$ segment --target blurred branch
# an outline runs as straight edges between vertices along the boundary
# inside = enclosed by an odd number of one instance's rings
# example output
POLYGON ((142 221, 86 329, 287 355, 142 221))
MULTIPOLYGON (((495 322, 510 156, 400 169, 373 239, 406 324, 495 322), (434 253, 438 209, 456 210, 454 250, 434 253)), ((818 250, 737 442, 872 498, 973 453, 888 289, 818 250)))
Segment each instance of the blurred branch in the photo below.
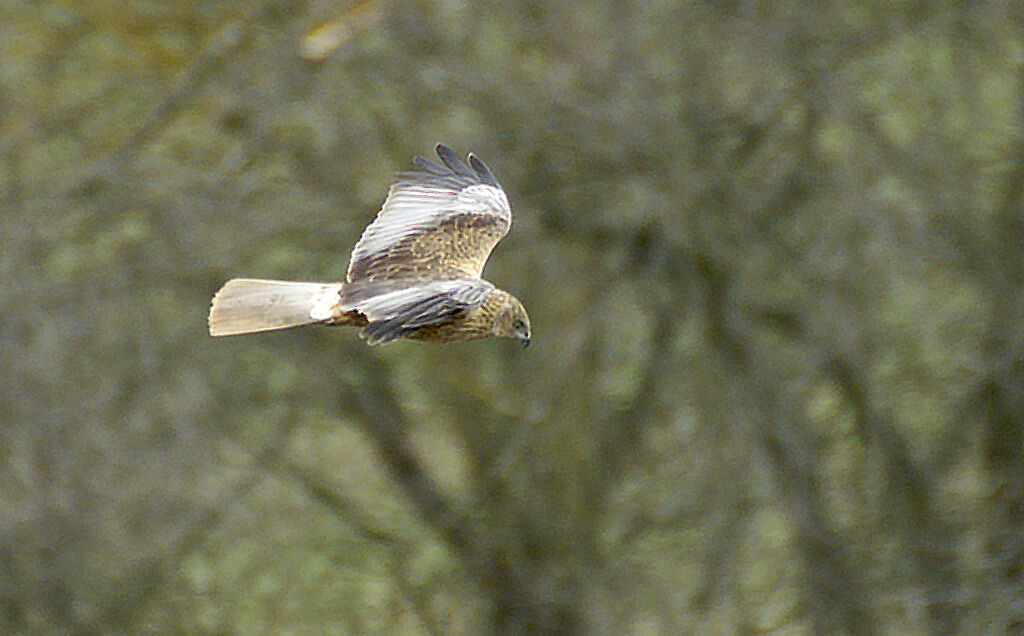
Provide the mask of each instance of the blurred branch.
MULTIPOLYGON (((145 610, 148 602, 158 595, 163 586, 184 558, 196 549, 230 512, 241 505, 246 496, 269 474, 265 471, 253 470, 227 488, 216 504, 208 506, 194 514, 170 541, 162 542, 136 564, 117 587, 118 592, 89 622, 88 628, 80 624, 80 631, 91 632, 97 626, 106 629, 112 626, 125 633, 130 633, 137 616, 145 610)), ((288 424, 279 427, 252 456, 255 469, 275 462, 287 446, 287 439, 295 426, 295 418, 286 418, 288 424)))
MULTIPOLYGON (((955 411, 935 464, 942 467, 952 463, 967 445, 962 440, 969 431, 980 429, 983 447, 983 459, 996 488, 991 501, 994 523, 986 524, 987 550, 992 553, 997 564, 990 587, 992 596, 1017 599, 1024 588, 1024 552, 1020 540, 1024 519, 1024 448, 1024 335, 1022 328, 1024 266, 1020 258, 1024 245, 1024 133, 1024 71, 1022 67, 1017 74, 1017 139, 1006 155, 1011 168, 1006 176, 994 209, 991 235, 987 240, 977 282, 990 299, 989 319, 983 346, 983 367, 978 378, 955 411)), ((999 619, 999 628, 1018 632, 1024 624, 1024 608, 1018 603, 1007 603, 999 619)))
POLYGON ((817 633, 873 634, 877 631, 867 610, 867 599, 862 581, 850 564, 843 543, 822 514, 826 508, 815 469, 819 463, 796 412, 784 406, 773 378, 757 371, 752 346, 737 326, 735 313, 730 303, 732 282, 728 270, 707 258, 699 257, 695 263, 704 283, 704 302, 709 340, 727 369, 737 401, 737 414, 750 412, 750 416, 738 415, 742 420, 747 420, 775 475, 777 493, 787 503, 796 534, 794 541, 798 553, 802 557, 807 575, 804 584, 805 595, 816 609, 811 615, 817 633))
MULTIPOLYGON (((993 233, 984 250, 983 268, 977 282, 987 293, 994 306, 987 312, 990 317, 984 344, 986 367, 954 413, 953 421, 959 423, 982 415, 981 419, 995 430, 1001 428, 998 413, 1004 413, 1002 401, 1006 392, 1006 404, 1021 404, 1018 378, 1022 355, 1021 320, 1021 282, 1024 278, 1024 268, 1020 256, 1024 251, 1024 134, 1019 132, 1017 142, 1006 154, 1010 167, 994 209, 993 233)), ((955 425, 946 427, 947 434, 935 461, 937 466, 947 466, 964 449, 963 438, 970 427, 955 425)), ((1024 81, 1024 69, 1018 74, 1018 130, 1024 130, 1024 81)), ((1009 418, 1017 420, 1016 429, 1024 428, 1024 415, 1019 410, 1009 418)))
POLYGON ((275 12, 292 10, 301 0, 265 0, 258 3, 241 17, 218 31, 205 48, 179 76, 160 102, 150 111, 117 150, 94 162, 77 181, 64 191, 57 193, 57 198, 62 199, 76 196, 94 189, 100 183, 115 180, 120 176, 125 162, 137 155, 140 148, 150 141, 183 107, 199 90, 207 79, 220 69, 230 55, 243 49, 254 26, 265 20, 267 16, 275 12))
POLYGON ((144 612, 150 602, 158 595, 184 558, 194 551, 244 499, 265 477, 263 473, 252 472, 229 488, 216 504, 209 506, 193 515, 171 540, 162 542, 149 554, 141 558, 117 584, 115 593, 86 623, 80 621, 73 631, 78 634, 109 633, 132 633, 137 631, 135 623, 139 615, 144 612))
POLYGON ((723 502, 728 508, 722 515, 710 537, 709 545, 702 551, 705 556, 703 564, 703 576, 691 601, 691 607, 699 611, 708 611, 719 596, 719 591, 728 575, 733 570, 732 563, 736 554, 736 546, 742 541, 744 534, 748 529, 749 510, 743 501, 723 502))
POLYGON ((444 633, 432 616, 427 605, 422 599, 420 594, 408 584, 400 563, 407 559, 412 549, 410 542, 383 528, 373 521, 353 502, 342 493, 312 471, 297 464, 286 458, 282 458, 275 466, 277 470, 297 482, 310 498, 326 508, 341 522, 351 528, 354 532, 365 540, 383 545, 393 552, 390 567, 395 585, 426 631, 434 635, 444 633))
MULTIPOLYGON (((817 341, 800 315, 786 315, 785 325, 790 336, 811 346, 813 364, 821 363, 823 369, 841 389, 854 410, 859 432, 866 442, 878 451, 886 469, 886 488, 900 505, 898 530, 910 546, 914 562, 920 573, 919 581, 928 599, 928 618, 933 628, 941 634, 955 630, 956 617, 947 592, 957 584, 949 553, 935 547, 953 544, 950 529, 935 512, 929 494, 933 489, 926 476, 912 460, 904 442, 896 433, 892 424, 877 414, 868 394, 868 383, 857 371, 853 361, 836 353, 842 346, 838 343, 817 341)), ((857 130, 872 143, 888 169, 902 177, 943 218, 953 218, 944 196, 933 191, 925 177, 928 171, 889 140, 877 125, 875 118, 850 100, 847 118, 853 121, 857 130)), ((824 104, 822 80, 801 68, 807 82, 806 90, 810 97, 802 152, 796 167, 813 161, 812 127, 818 120, 819 104, 824 104)), ((730 336, 725 330, 727 316, 721 314, 711 321, 719 323, 718 338, 722 342, 734 341, 731 347, 739 347, 734 353, 738 361, 746 365, 744 348, 737 339, 738 331, 730 336)), ((968 251, 973 241, 957 216, 953 223, 961 251, 968 251)), ((773 250, 782 250, 782 259, 792 255, 783 248, 784 242, 764 241, 773 250)), ((773 205, 784 205, 786 200, 774 197, 773 205)), ((834 91, 830 91, 828 100, 836 99, 834 91)))
POLYGON ((424 520, 450 547, 470 573, 489 593, 494 605, 494 618, 497 631, 501 633, 516 633, 528 628, 537 633, 571 633, 578 628, 576 617, 546 600, 534 598, 531 592, 530 581, 520 564, 508 558, 509 550, 487 538, 469 516, 459 512, 433 481, 410 444, 407 436, 408 426, 397 397, 390 387, 388 370, 378 358, 368 353, 361 353, 349 359, 350 364, 359 368, 363 379, 357 383, 345 383, 341 389, 341 409, 354 415, 374 442, 384 465, 424 520))
POLYGON ((392 573, 394 582, 414 614, 418 619, 426 632, 432 636, 439 636, 447 632, 434 617, 422 589, 417 589, 409 583, 407 573, 408 553, 394 552, 389 567, 392 573))
POLYGON ((276 464, 276 470, 295 481, 309 497, 332 512, 337 519, 349 527, 365 540, 382 544, 392 548, 407 545, 407 541, 401 539, 391 531, 382 528, 374 522, 354 503, 314 472, 293 462, 285 457, 276 464))
POLYGON ((829 342, 817 342, 799 316, 790 316, 787 325, 787 335, 811 347, 811 360, 818 360, 822 371, 834 382, 852 408, 858 433, 866 445, 876 450, 884 468, 886 493, 897 503, 898 511, 896 529, 910 547, 912 561, 920 574, 917 582, 924 590, 927 600, 928 618, 940 633, 956 627, 955 608, 948 603, 956 584, 956 576, 952 566, 952 554, 943 548, 955 544, 952 530, 936 511, 930 493, 935 492, 935 485, 928 477, 929 472, 914 462, 904 441, 897 434, 893 423, 877 412, 869 393, 869 382, 851 358, 837 353, 838 344, 829 342))
MULTIPOLYGON (((644 432, 651 423, 651 416, 660 395, 658 388, 660 381, 670 367, 668 362, 672 348, 671 339, 676 322, 681 312, 681 301, 670 305, 662 306, 653 311, 652 332, 647 349, 649 353, 631 402, 626 406, 611 414, 599 429, 604 433, 597 441, 597 448, 590 466, 591 473, 586 481, 587 487, 585 496, 589 500, 581 509, 595 511, 605 510, 610 503, 607 498, 612 492, 610 485, 619 478, 626 467, 638 461, 637 449, 643 439, 644 432)), ((604 517, 604 513, 596 513, 592 518, 596 523, 604 517)))
POLYGON ((943 191, 944 181, 909 152, 902 151, 880 128, 877 115, 869 112, 850 98, 848 119, 860 134, 871 143, 888 171, 895 175, 914 192, 916 196, 932 213, 928 217, 940 220, 931 227, 931 238, 943 241, 958 256, 958 260, 965 270, 971 271, 984 261, 984 252, 977 248, 978 242, 964 222, 964 217, 957 208, 950 192, 943 191))
MULTIPOLYGON (((395 585, 428 634, 443 634, 420 595, 409 586, 403 571, 399 566, 399 561, 406 558, 412 550, 411 542, 372 520, 360 507, 327 481, 313 471, 288 458, 285 453, 288 447, 287 439, 295 428, 301 424, 300 418, 294 415, 282 419, 286 424, 282 426, 255 452, 247 452, 252 458, 253 465, 263 470, 266 474, 275 473, 293 481, 314 501, 330 511, 338 521, 346 526, 364 540, 381 545, 392 552, 390 567, 395 585)), ((236 445, 245 448, 243 443, 235 441, 236 445)))
POLYGON ((926 594, 928 619, 936 633, 951 633, 956 631, 958 608, 948 600, 954 595, 958 584, 956 573, 952 567, 954 538, 950 528, 935 511, 930 493, 936 491, 926 474, 913 462, 905 443, 896 433, 892 425, 884 420, 876 411, 868 394, 868 382, 849 359, 834 355, 825 360, 824 370, 838 386, 853 410, 858 433, 880 453, 885 470, 887 490, 898 505, 897 529, 910 546, 910 555, 920 574, 917 581, 926 594))

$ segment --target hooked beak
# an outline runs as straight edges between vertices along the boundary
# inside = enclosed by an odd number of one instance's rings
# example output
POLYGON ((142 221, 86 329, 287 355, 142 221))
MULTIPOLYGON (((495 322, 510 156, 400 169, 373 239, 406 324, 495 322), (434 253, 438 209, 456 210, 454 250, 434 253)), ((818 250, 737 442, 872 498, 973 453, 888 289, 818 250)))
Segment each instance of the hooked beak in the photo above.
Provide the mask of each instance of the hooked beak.
POLYGON ((526 336, 521 338, 522 346, 525 350, 530 344, 531 340, 530 336, 526 336))

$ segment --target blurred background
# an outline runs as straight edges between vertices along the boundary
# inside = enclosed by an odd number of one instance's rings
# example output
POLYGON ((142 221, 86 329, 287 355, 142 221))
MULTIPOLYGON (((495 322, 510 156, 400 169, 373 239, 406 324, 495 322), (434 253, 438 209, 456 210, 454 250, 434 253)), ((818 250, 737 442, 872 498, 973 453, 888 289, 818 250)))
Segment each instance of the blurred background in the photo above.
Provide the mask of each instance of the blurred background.
POLYGON ((1008 0, 960 2, 548 1, 38 1, 0 4, 0 632, 14 634, 984 634, 1024 633, 1024 5, 1008 0), (485 277, 523 299, 534 321, 531 349, 501 339, 443 346, 409 342, 368 349, 351 329, 310 329, 214 340, 204 322, 211 294, 230 276, 331 281, 343 277, 350 249, 380 206, 392 177, 439 142, 484 158, 510 195, 516 223, 491 258, 485 277))

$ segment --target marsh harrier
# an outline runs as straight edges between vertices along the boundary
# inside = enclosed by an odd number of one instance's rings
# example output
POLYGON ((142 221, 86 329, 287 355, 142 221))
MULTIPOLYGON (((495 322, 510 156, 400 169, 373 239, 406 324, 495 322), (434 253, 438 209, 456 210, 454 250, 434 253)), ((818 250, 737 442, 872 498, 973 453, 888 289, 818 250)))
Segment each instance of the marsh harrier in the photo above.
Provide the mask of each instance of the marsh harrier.
POLYGON ((530 319, 520 300, 480 278, 493 247, 508 233, 512 219, 508 199, 490 169, 472 153, 464 163, 450 148, 440 144, 435 148, 441 164, 419 157, 414 160, 419 170, 399 175, 374 221, 366 228, 352 252, 345 281, 337 283, 296 282, 240 278, 230 280, 214 295, 208 321, 211 336, 224 336, 259 332, 311 324, 361 327, 360 337, 373 346, 402 338, 432 341, 466 340, 494 336, 514 338, 527 347, 531 337, 530 319))

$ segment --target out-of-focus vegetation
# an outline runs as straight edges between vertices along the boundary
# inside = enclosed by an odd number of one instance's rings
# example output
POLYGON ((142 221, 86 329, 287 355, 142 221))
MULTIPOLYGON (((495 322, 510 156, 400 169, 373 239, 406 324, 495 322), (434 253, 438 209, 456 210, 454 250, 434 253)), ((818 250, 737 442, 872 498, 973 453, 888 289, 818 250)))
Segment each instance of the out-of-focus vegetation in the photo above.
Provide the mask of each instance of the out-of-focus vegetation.
POLYGON ((1022 633, 1024 625, 1024 4, 1007 0, 920 2, 322 2, 6 1, 0 7, 0 631, 7 633, 377 634, 1022 633), (507 188, 517 217, 489 264, 486 277, 524 300, 533 317, 534 345, 527 351, 499 340, 445 346, 405 343, 367 349, 352 330, 310 329, 223 340, 208 338, 204 319, 211 293, 231 275, 335 281, 395 173, 440 141, 484 157, 507 188))

